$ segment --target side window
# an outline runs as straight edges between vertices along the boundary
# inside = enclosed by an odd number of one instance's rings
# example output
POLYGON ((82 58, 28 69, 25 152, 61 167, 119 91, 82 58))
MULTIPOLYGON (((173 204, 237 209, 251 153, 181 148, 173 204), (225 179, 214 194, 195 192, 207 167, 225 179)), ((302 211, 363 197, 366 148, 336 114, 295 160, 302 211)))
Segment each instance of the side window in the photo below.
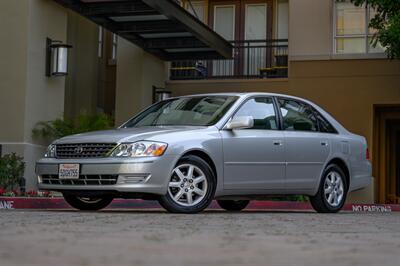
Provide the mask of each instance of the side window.
POLYGON ((250 99, 242 105, 238 111, 233 117, 248 116, 252 116, 254 121, 254 125, 251 129, 277 130, 278 128, 276 120, 276 116, 275 112, 274 105, 272 98, 262 97, 258 97, 256 98, 250 99))
POLYGON ((325 133, 337 133, 336 129, 317 111, 315 109, 314 112, 316 115, 319 125, 319 131, 325 133))
POLYGON ((283 129, 293 131, 311 131, 313 132, 318 131, 318 123, 312 108, 308 105, 304 103, 298 101, 285 99, 279 99, 280 109, 282 114, 283 120, 283 129))

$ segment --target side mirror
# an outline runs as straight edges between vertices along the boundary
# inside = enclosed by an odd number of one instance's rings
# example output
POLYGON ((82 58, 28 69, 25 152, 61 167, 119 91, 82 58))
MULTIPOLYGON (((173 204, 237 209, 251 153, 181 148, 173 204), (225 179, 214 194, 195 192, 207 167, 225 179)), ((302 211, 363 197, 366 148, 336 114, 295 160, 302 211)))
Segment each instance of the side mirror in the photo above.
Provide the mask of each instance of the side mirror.
POLYGON ((252 116, 241 116, 239 117, 233 118, 232 120, 228 122, 225 128, 229 130, 239 129, 250 128, 254 126, 254 121, 252 116))

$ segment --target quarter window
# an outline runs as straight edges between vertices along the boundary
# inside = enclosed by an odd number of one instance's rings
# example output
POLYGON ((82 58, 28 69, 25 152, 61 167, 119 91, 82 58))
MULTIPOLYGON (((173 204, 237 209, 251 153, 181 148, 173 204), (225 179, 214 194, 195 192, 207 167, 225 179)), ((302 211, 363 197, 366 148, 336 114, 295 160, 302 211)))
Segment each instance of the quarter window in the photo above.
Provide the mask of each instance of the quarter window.
POLYGON ((318 123, 311 106, 304 103, 292 100, 283 99, 279 99, 280 108, 283 120, 283 129, 291 131, 318 131, 318 123))
POLYGON ((319 127, 319 131, 323 133, 337 133, 337 132, 333 126, 317 111, 315 109, 314 112, 316 115, 318 121, 319 127))
POLYGON ((256 98, 250 99, 244 104, 242 106, 234 116, 235 117, 245 116, 249 116, 253 117, 254 125, 251 129, 277 130, 278 129, 274 105, 272 98, 262 97, 258 97, 256 98))

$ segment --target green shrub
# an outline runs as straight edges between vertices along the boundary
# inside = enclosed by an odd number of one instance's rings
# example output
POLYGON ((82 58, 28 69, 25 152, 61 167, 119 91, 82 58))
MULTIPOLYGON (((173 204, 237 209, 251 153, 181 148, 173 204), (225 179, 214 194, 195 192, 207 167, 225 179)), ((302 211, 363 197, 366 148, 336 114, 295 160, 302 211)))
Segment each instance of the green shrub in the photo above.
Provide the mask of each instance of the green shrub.
POLYGON ((269 200, 276 201, 290 201, 303 202, 307 202, 309 201, 308 196, 300 195, 287 195, 285 196, 273 196, 269 198, 269 200))
POLYGON ((112 117, 108 115, 103 113, 99 114, 89 114, 85 112, 81 112, 76 119, 61 119, 61 118, 51 121, 45 121, 37 123, 32 131, 32 136, 37 139, 39 138, 50 142, 56 139, 69 135, 93 131, 109 129, 113 128, 114 124, 112 117))
POLYGON ((17 188, 22 180, 25 168, 25 163, 22 157, 17 156, 14 152, 13 154, 4 155, 0 160, 0 187, 6 191, 11 191, 17 188))

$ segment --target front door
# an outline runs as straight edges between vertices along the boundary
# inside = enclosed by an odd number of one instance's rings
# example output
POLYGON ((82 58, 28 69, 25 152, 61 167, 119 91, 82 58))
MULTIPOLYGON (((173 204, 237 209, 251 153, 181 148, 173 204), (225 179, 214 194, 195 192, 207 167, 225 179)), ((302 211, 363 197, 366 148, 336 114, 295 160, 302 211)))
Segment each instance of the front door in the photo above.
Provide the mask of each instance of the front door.
POLYGON ((256 97, 247 100, 233 117, 252 116, 254 120, 254 126, 248 129, 228 130, 222 130, 221 133, 223 140, 224 162, 224 189, 249 189, 253 190, 284 189, 285 169, 283 132, 278 130, 278 123, 272 98, 268 97, 256 97))
POLYGON ((286 170, 286 188, 289 192, 292 190, 297 190, 312 189, 316 186, 330 152, 330 141, 329 134, 319 133, 318 123, 312 107, 305 103, 288 99, 282 98, 278 100, 283 120, 283 127, 285 139, 285 158, 287 163, 286 170))

